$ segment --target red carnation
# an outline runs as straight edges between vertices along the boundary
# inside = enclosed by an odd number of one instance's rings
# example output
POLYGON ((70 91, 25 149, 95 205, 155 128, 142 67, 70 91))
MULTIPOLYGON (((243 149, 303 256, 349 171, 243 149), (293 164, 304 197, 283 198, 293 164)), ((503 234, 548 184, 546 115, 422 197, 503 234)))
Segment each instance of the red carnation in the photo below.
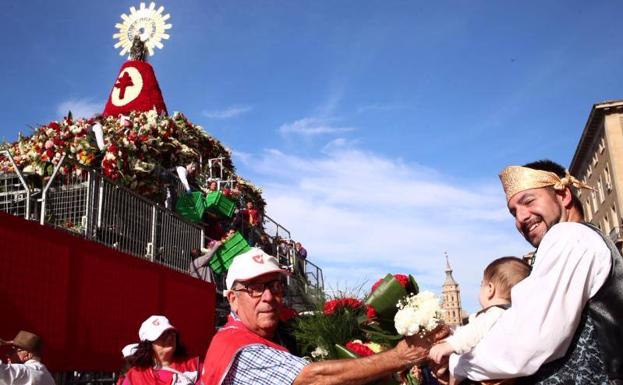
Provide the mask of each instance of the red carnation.
POLYGON ((360 300, 353 298, 340 298, 342 299, 337 299, 329 301, 324 304, 323 311, 324 315, 330 315, 334 314, 338 310, 344 308, 356 309, 362 306, 364 304, 360 300))
POLYGON ((402 287, 406 289, 409 284, 409 278, 407 275, 401 274, 394 274, 394 278, 400 283, 402 287))
POLYGON ((49 127, 57 131, 59 130, 59 124, 56 122, 51 122, 48 124, 48 128, 49 127))
POLYGON ((355 353, 361 357, 365 357, 370 356, 375 354, 369 347, 361 343, 351 341, 346 343, 345 347, 349 350, 355 353))
MULTIPOLYGON (((399 282, 402 287, 406 289, 409 284, 409 280, 410 281, 408 276, 403 274, 393 274, 394 278, 399 282)), ((380 279, 372 285, 371 292, 371 293, 375 291, 378 287, 384 280, 385 279, 380 279)))
POLYGON ((281 308, 279 319, 283 322, 287 322, 298 316, 298 312, 295 310, 291 308, 285 306, 281 308))
POLYGON ((372 319, 377 317, 377 313, 373 306, 367 305, 367 317, 368 319, 372 319))

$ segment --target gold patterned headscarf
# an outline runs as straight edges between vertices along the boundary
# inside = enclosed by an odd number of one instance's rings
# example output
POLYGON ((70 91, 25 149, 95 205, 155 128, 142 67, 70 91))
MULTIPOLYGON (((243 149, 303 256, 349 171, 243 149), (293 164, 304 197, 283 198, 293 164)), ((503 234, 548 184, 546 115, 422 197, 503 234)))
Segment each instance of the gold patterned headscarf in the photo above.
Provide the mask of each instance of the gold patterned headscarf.
POLYGON ((509 166, 502 171, 499 175, 501 181, 507 198, 507 202, 516 194, 522 191, 530 189, 547 187, 551 186, 556 190, 562 190, 567 187, 571 187, 593 189, 569 174, 567 169, 565 177, 561 178, 553 172, 532 169, 527 167, 517 166, 509 166))

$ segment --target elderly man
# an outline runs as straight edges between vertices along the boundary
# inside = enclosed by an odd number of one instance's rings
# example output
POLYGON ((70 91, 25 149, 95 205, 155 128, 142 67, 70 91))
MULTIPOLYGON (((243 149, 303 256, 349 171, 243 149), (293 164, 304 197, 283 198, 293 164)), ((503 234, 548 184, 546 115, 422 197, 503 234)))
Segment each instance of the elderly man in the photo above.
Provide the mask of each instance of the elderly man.
POLYGON ((274 338, 278 323, 284 288, 282 278, 288 272, 280 268, 276 259, 256 247, 236 257, 228 272, 226 280, 227 290, 225 294, 231 306, 232 312, 229 321, 214 337, 207 352, 201 379, 203 385, 214 385, 227 384, 240 385, 333 384, 362 384, 408 367, 417 360, 426 357, 426 350, 402 340, 394 349, 365 358, 311 363, 290 353, 274 338))
POLYGON ((595 227, 583 221, 583 214, 572 188, 589 188, 570 175, 560 166, 550 161, 539 161, 522 166, 509 166, 500 175, 510 212, 515 218, 516 227, 528 242, 537 248, 532 274, 512 289, 512 307, 500 318, 487 336, 470 352, 450 359, 450 371, 458 378, 468 377, 473 380, 497 379, 521 377, 519 383, 542 384, 620 384, 623 379, 623 330, 621 323, 623 316, 623 259, 611 241, 595 227))
POLYGON ((40 337, 32 333, 25 331, 20 331, 12 341, 6 341, 0 340, 0 345, 8 345, 12 351, 11 357, 8 364, 0 361, 0 384, 7 385, 54 385, 54 381, 47 369, 40 361, 42 343, 40 337))

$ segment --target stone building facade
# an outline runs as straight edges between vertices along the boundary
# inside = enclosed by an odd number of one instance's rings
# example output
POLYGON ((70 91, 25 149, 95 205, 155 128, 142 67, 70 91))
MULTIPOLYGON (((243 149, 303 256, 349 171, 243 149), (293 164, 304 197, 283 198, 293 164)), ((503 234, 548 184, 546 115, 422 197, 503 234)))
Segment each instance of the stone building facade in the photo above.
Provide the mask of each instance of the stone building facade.
POLYGON ((614 240, 621 250, 623 246, 622 231, 623 222, 621 216, 623 205, 623 99, 595 104, 591 111, 569 168, 570 173, 593 188, 593 192, 585 189, 578 191, 585 213, 585 220, 597 226, 614 240))

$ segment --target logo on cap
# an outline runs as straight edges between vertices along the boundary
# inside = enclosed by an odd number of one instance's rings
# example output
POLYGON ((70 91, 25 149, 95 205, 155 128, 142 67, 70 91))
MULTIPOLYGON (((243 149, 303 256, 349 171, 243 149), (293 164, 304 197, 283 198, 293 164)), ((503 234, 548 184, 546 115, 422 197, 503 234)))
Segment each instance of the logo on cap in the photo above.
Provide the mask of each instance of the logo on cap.
POLYGON ((158 326, 160 325, 160 323, 158 319, 155 319, 152 323, 153 325, 158 326))
POLYGON ((253 256, 252 258, 256 263, 263 264, 264 262, 263 256, 260 254, 253 256))

